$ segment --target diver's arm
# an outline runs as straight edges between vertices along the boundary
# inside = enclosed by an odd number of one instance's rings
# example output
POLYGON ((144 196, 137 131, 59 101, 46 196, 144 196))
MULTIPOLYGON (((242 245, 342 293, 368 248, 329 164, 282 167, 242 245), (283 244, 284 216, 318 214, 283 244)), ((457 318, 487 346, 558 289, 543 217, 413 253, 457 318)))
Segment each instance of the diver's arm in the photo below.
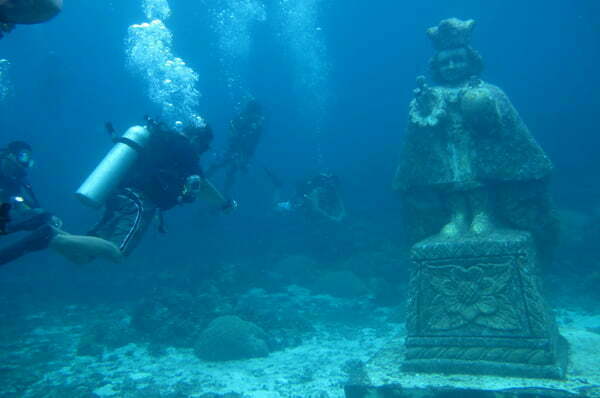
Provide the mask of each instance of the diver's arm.
POLYGON ((216 206, 225 211, 235 208, 238 204, 236 202, 230 199, 225 198, 221 192, 206 178, 202 178, 200 188, 198 192, 198 197, 216 206))
POLYGON ((6 191, 7 190, 3 190, 5 189, 0 188, 0 203, 7 203, 10 201, 10 197, 6 191))
POLYGON ((187 178, 182 193, 179 198, 179 203, 191 203, 199 198, 208 202, 212 205, 225 209, 231 206, 231 201, 225 198, 217 188, 205 177, 201 174, 193 174, 187 178))

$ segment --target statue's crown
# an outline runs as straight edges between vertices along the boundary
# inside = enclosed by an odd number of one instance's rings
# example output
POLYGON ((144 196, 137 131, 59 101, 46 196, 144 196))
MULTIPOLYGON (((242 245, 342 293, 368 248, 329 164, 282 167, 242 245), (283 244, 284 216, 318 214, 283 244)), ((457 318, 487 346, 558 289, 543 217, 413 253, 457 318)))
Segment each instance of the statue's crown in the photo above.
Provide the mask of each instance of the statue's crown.
POLYGON ((432 41, 434 48, 439 51, 449 49, 467 46, 470 44, 472 31, 475 24, 475 21, 471 19, 465 21, 455 18, 450 18, 441 21, 437 26, 432 27, 427 30, 427 34, 432 41))

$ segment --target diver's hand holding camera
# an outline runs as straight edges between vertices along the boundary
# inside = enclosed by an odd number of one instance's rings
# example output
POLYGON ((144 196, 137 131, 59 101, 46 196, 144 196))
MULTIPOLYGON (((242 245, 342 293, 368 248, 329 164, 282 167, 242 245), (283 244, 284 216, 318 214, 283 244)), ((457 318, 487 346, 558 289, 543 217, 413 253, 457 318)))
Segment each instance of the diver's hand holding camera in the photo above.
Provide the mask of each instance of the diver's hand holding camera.
POLYGON ((184 203, 189 203, 195 201, 202 186, 202 180, 200 176, 196 175, 192 175, 187 177, 182 194, 179 198, 179 202, 184 203))
POLYGON ((233 211, 239 207, 239 203, 236 200, 232 199, 228 199, 221 208, 221 211, 223 211, 223 213, 229 213, 233 211))

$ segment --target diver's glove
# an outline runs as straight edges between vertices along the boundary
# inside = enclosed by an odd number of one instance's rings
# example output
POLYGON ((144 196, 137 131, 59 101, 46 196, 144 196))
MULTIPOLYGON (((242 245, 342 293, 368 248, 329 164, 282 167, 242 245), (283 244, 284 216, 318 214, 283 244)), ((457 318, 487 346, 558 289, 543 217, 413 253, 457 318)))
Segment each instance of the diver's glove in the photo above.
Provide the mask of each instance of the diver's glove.
POLYGON ((225 213, 229 213, 238 208, 239 205, 237 201, 232 199, 228 199, 221 207, 221 210, 225 213))
POLYGON ((53 227, 59 229, 61 229, 64 223, 63 223, 62 219, 56 216, 52 215, 50 219, 49 224, 53 227))

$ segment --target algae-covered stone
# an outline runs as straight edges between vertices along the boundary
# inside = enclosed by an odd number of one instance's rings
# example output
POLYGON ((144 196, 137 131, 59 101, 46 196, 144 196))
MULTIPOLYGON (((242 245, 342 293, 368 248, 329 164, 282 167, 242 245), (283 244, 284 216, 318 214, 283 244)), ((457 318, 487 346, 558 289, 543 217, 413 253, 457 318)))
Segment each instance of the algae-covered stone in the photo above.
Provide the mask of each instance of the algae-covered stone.
POLYGON ((402 195, 408 243, 412 244, 404 371, 426 373, 515 375, 521 377, 565 377, 566 350, 551 313, 540 294, 539 264, 550 264, 558 233, 558 224, 547 185, 554 166, 532 135, 505 93, 499 88, 480 79, 483 66, 482 57, 469 45, 474 22, 450 18, 427 30, 436 50, 430 62, 433 81, 438 85, 429 88, 423 77, 418 78, 415 96, 409 107, 409 118, 404 147, 394 183, 395 187, 402 195))
POLYGON ((402 194, 404 217, 408 241, 411 245, 438 232, 450 239, 469 234, 481 235, 502 228, 524 230, 532 233, 540 253, 541 262, 548 263, 557 240, 558 223, 549 192, 548 181, 554 166, 534 138, 507 96, 501 89, 480 79, 483 63, 481 55, 470 46, 470 39, 474 22, 450 18, 427 31, 437 51, 430 61, 432 79, 437 85, 429 87, 424 77, 418 77, 414 98, 409 107, 409 118, 404 145, 393 186, 402 194))
POLYGON ((201 334, 197 341, 194 350, 196 355, 201 359, 209 361, 221 361, 253 358, 267 356, 269 352, 266 333, 261 328, 254 324, 243 320, 236 316, 224 316, 214 319, 201 334))

